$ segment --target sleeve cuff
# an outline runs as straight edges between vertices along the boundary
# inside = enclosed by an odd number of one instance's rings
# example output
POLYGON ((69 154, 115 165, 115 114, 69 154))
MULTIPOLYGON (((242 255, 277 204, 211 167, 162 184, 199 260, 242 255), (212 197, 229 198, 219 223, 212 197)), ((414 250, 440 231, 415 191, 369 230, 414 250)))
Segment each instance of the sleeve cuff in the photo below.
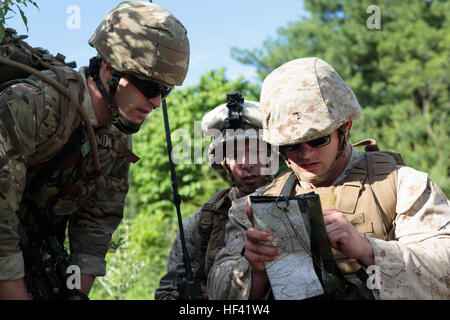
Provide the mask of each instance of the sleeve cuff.
POLYGON ((70 262, 72 265, 76 265, 80 267, 80 270, 82 274, 93 276, 95 277, 100 276, 104 276, 106 273, 106 261, 102 258, 96 256, 85 254, 73 254, 70 258, 70 262))
POLYGON ((0 280, 15 280, 23 278, 25 274, 24 271, 24 263, 23 256, 21 252, 11 256, 0 257, 0 280))
POLYGON ((405 269, 405 265, 403 260, 403 256, 401 250, 397 241, 386 241, 378 239, 372 238, 367 238, 371 244, 373 248, 375 265, 380 268, 381 273, 391 278, 393 278, 405 269))

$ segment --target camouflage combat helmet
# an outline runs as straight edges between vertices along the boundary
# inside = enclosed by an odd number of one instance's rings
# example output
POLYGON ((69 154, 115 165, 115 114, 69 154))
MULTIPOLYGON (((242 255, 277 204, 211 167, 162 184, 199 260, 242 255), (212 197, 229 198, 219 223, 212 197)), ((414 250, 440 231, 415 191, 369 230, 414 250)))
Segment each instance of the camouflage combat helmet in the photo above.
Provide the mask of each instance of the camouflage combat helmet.
POLYGON ((106 60, 117 72, 131 74, 143 80, 151 80, 170 87, 182 84, 187 73, 189 62, 189 43, 186 30, 179 20, 164 8, 152 3, 134 1, 136 2, 122 2, 115 9, 111 10, 95 31, 89 42, 98 52, 102 59, 106 60))
POLYGON ((244 127, 236 130, 232 129, 226 129, 227 123, 229 119, 229 110, 226 104, 223 104, 218 106, 206 114, 202 119, 202 129, 206 137, 207 136, 215 135, 213 142, 208 147, 209 162, 214 169, 223 169, 222 160, 228 151, 227 151, 217 155, 221 158, 216 158, 216 152, 219 148, 223 148, 228 141, 233 141, 236 139, 262 139, 262 114, 258 102, 250 101, 245 100, 242 106, 242 111, 240 112, 240 116, 243 126, 244 127))
POLYGON ((262 87, 260 101, 263 114, 264 140, 274 145, 280 146, 300 143, 330 134, 346 122, 361 117, 361 109, 356 97, 350 88, 329 64, 318 58, 297 59, 286 63, 271 72, 264 81, 262 87))
POLYGON ((159 87, 161 93, 166 95, 176 85, 182 85, 187 72, 189 63, 189 43, 186 29, 172 14, 160 6, 147 2, 122 2, 106 16, 89 41, 89 44, 97 49, 99 58, 95 57, 90 60, 89 73, 94 80, 103 97, 107 101, 112 117, 112 123, 121 131, 127 134, 136 133, 143 123, 135 123, 128 119, 120 112, 115 100, 115 95, 120 79, 125 75, 130 75, 142 81, 150 81, 159 87), (102 59, 109 63, 112 68, 112 79, 107 81, 109 88, 108 93, 99 77, 99 72, 102 59))

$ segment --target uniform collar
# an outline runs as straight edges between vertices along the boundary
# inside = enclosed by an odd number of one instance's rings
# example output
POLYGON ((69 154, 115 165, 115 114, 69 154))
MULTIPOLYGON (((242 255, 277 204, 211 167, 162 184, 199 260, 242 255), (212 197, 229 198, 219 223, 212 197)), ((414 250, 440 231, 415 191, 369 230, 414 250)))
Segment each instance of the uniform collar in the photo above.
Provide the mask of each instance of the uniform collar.
POLYGON ((237 199, 238 199, 237 193, 235 187, 233 187, 233 189, 232 187, 228 193, 228 198, 232 201, 236 200, 237 199))
POLYGON ((341 174, 332 184, 332 185, 336 185, 346 178, 350 172, 353 167, 363 159, 364 155, 363 153, 358 152, 355 148, 351 147, 351 155, 346 167, 345 168, 341 174))
MULTIPOLYGON (((355 165, 361 161, 364 156, 364 154, 359 152, 353 147, 351 145, 351 155, 349 160, 345 168, 339 177, 337 177, 335 181, 330 185, 335 186, 342 181, 347 177, 350 171, 355 165)), ((300 186, 305 189, 309 189, 311 188, 308 183, 303 181, 298 181, 300 182, 300 186)))
POLYGON ((225 205, 228 206, 235 200, 237 199, 237 195, 234 187, 232 187, 226 194, 219 199, 217 201, 214 206, 217 210, 218 209, 225 205))

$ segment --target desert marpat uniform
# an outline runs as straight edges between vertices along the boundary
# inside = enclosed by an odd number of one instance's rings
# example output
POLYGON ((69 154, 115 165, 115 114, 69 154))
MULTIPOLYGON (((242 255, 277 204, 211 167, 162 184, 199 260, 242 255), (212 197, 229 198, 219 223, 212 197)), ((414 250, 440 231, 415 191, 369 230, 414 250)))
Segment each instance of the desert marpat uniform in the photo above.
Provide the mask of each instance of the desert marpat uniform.
MULTIPOLYGON (((203 291, 206 292, 206 282, 207 276, 213 264, 217 252, 224 247, 225 225, 228 219, 228 212, 233 201, 237 199, 236 190, 233 188, 220 191, 201 207, 189 218, 183 223, 185 237, 187 250, 188 250, 194 278, 200 280, 203 291)), ((160 300, 174 299, 171 293, 177 289, 177 281, 179 276, 185 273, 180 236, 179 231, 170 251, 167 267, 167 273, 161 278, 159 287, 155 292, 155 299, 160 300)))
MULTIPOLYGON (((228 212, 233 202, 238 198, 233 176, 229 167, 224 163, 224 157, 228 154, 225 149, 231 147, 233 151, 237 151, 239 147, 227 142, 247 139, 252 140, 261 139, 256 130, 262 128, 262 118, 259 103, 252 101, 244 100, 239 116, 243 123, 245 130, 225 130, 226 126, 229 120, 229 110, 225 103, 218 106, 202 117, 202 129, 206 137, 211 134, 210 129, 220 130, 220 134, 214 138, 208 149, 210 165, 215 169, 227 171, 228 179, 232 184, 232 188, 221 190, 214 195, 188 219, 184 223, 184 231, 187 249, 191 263, 194 278, 200 280, 203 292, 207 294, 206 283, 209 272, 215 260, 217 252, 225 246, 225 226, 228 219, 228 212)), ((177 279, 185 273, 180 236, 179 231, 170 251, 167 268, 167 273, 161 278, 159 287, 155 292, 155 299, 174 299, 171 293, 177 289, 177 279)), ((249 193, 262 185, 258 184, 250 191, 239 191, 249 193)), ((272 176, 268 176, 264 184, 272 180, 272 176)))
MULTIPOLYGON (((376 210, 377 204, 372 202, 370 209, 366 207, 357 207, 354 213, 345 213, 346 218, 353 224, 362 235, 366 235, 374 249, 375 265, 380 268, 380 288, 372 291, 377 299, 450 299, 450 273, 449 269, 450 253, 450 211, 449 202, 442 190, 429 179, 426 174, 406 166, 397 166, 396 171, 398 178, 397 194, 394 241, 386 241, 388 234, 381 232, 375 234, 373 225, 383 226, 383 221, 373 218, 373 222, 363 218, 369 216, 368 212, 376 210)), ((212 299, 248 299, 251 282, 251 268, 247 260, 241 255, 246 239, 246 230, 252 227, 245 210, 250 205, 249 195, 234 202, 229 214, 229 222, 227 223, 226 246, 218 255, 208 278, 208 290, 212 299)), ((352 158, 343 174, 331 186, 343 186, 349 173, 361 160, 363 154, 353 149, 352 158)), ((344 261, 342 252, 332 250, 344 275, 353 277, 356 270, 351 270, 355 261, 344 261)), ((253 195, 269 195, 269 188, 276 189, 282 179, 277 179, 268 187, 259 188, 253 195)), ((295 188, 295 195, 314 191, 301 181, 295 188)), ((365 189, 354 202, 355 205, 369 190, 365 189)), ((336 209, 340 209, 338 204, 336 209)))
MULTIPOLYGON (((373 247, 375 264, 380 270, 380 288, 372 290, 376 299, 450 299, 450 204, 442 190, 428 178, 427 174, 405 166, 397 165, 393 157, 385 153, 359 153, 353 149, 350 160, 341 175, 328 187, 312 188, 298 176, 299 184, 293 193, 298 194, 314 191, 320 194, 335 194, 335 200, 326 208, 340 210, 361 235, 367 237, 373 247)), ((360 117, 361 109, 354 93, 329 64, 318 58, 301 58, 285 63, 266 77, 262 86, 260 102, 264 117, 264 140, 274 145, 282 146, 293 145, 326 136, 339 129, 346 123, 360 117)), ((212 299, 248 299, 251 284, 251 266, 241 254, 246 238, 246 230, 251 226, 245 211, 250 199, 246 197, 234 202, 229 214, 226 235, 226 246, 218 255, 208 277, 208 290, 212 299)), ((341 251, 333 250, 334 255, 341 271, 347 276, 353 276, 358 266, 357 261, 345 257, 341 251)), ((272 195, 273 190, 279 190, 282 178, 276 180, 266 189, 262 188, 256 191, 256 195, 272 195)), ((339 147, 347 145, 348 131, 343 137, 339 147)))
MULTIPOLYGON (((35 203, 42 209, 48 206, 47 213, 52 226, 56 227, 67 215, 71 215, 69 231, 70 239, 71 263, 79 266, 83 274, 97 276, 105 274, 106 263, 104 258, 109 247, 111 235, 122 219, 124 201, 128 188, 129 160, 119 153, 119 145, 131 147, 131 136, 122 133, 112 125, 104 126, 94 131, 97 138, 102 173, 107 187, 103 190, 97 190, 87 130, 83 124, 81 131, 81 147, 74 146, 73 150, 58 164, 58 168, 43 187, 35 197, 35 203)), ((40 155, 35 152, 56 132, 61 116, 60 94, 55 88, 40 80, 29 78, 25 82, 13 85, 2 91, 0 95, 0 159, 4 164, 0 169, 0 280, 10 280, 22 278, 24 274, 24 263, 19 245, 18 224, 18 216, 23 220, 25 229, 35 235, 36 223, 21 201, 26 184, 38 170, 32 167, 33 157, 40 155)), ((97 123, 86 82, 85 68, 80 70, 81 103, 94 127, 97 123)))

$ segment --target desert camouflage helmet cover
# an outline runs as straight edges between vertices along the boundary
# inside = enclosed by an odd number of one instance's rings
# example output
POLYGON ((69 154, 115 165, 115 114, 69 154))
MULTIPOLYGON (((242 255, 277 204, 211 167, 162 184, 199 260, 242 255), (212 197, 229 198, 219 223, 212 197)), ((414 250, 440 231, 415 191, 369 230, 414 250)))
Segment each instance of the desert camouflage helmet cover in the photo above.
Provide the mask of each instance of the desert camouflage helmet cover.
POLYGON ((350 88, 330 65, 321 59, 313 57, 314 58, 302 58, 287 62, 270 73, 263 82, 260 100, 262 111, 264 115, 263 125, 264 129, 264 140, 274 145, 287 145, 299 143, 330 134, 347 121, 361 117, 361 109, 356 97, 350 88))
POLYGON ((209 146, 208 151, 209 159, 212 167, 217 169, 222 167, 220 163, 214 159, 216 148, 231 139, 240 139, 244 138, 253 139, 262 139, 262 115, 259 103, 257 102, 245 100, 242 106, 241 119, 245 128, 236 130, 226 130, 225 128, 229 115, 229 110, 225 103, 218 106, 203 116, 202 121, 202 129, 206 137, 207 136, 213 136, 215 137, 213 141, 209 146))
POLYGON ((115 9, 111 10, 96 30, 89 41, 90 45, 96 48, 100 56, 108 62, 116 71, 131 74, 144 80, 152 80, 171 87, 182 84, 187 73, 189 62, 189 43, 186 30, 179 20, 165 9, 153 3, 135 1, 133 2, 121 2, 115 9))

